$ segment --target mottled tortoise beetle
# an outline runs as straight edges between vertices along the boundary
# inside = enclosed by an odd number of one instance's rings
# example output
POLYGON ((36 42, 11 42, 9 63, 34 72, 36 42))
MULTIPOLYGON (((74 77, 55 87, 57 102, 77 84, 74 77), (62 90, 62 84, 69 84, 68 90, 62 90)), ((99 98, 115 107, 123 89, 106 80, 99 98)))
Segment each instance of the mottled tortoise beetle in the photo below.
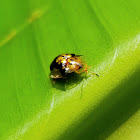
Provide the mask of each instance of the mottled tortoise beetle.
MULTIPOLYGON (((81 58, 82 55, 70 54, 64 54, 57 56, 53 61, 50 66, 51 73, 50 77, 53 79, 64 78, 68 77, 66 76, 72 73, 76 73, 79 74, 84 72, 87 73, 87 72, 90 67, 87 67, 87 65, 81 58)), ((92 74, 96 74, 98 77, 98 74, 94 73, 92 74)))

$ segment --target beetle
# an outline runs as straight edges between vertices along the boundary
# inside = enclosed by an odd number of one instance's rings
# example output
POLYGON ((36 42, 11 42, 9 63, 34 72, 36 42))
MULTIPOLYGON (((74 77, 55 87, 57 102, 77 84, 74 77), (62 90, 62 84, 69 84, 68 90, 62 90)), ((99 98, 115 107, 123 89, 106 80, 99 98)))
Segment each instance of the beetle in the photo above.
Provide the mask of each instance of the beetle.
MULTIPOLYGON (((64 78, 68 77, 66 76, 72 73, 76 73, 79 74, 84 72, 87 73, 87 72, 90 67, 87 67, 87 64, 83 61, 81 57, 82 57, 82 55, 70 54, 64 54, 57 56, 53 61, 50 66, 51 73, 50 77, 53 79, 64 78)), ((95 75, 99 76, 98 74, 94 73, 92 74, 97 74, 95 75)))

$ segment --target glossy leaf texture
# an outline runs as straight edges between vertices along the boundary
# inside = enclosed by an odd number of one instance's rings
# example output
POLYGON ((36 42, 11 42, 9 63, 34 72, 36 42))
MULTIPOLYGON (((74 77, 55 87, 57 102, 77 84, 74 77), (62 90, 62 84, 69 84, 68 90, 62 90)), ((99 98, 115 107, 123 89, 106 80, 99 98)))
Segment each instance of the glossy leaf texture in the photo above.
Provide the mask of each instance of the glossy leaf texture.
POLYGON ((27 0, 22 1, 16 0, 0 0, 0 7, 0 73, 0 139, 5 140, 62 140, 93 139, 97 140, 108 139, 112 140, 117 139, 140 139, 139 131, 140 125, 139 109, 140 107, 140 89, 139 85, 140 81, 140 15, 139 8, 140 2, 137 0, 120 0, 116 1, 108 0, 109 1, 93 0, 27 0), (54 85, 50 77, 50 64, 56 56, 65 53, 73 53, 83 55, 88 66, 91 66, 87 75, 75 75, 66 80, 58 80, 54 85), (100 77, 93 75, 93 72, 99 73, 100 77))

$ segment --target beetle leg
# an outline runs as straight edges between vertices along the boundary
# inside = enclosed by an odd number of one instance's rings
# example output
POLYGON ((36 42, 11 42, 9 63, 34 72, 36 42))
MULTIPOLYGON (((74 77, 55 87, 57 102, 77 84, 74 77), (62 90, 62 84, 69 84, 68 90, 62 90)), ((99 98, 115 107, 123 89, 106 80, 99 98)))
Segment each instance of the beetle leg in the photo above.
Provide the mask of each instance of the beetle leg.
POLYGON ((87 64, 85 64, 85 68, 81 71, 76 70, 75 73, 79 74, 83 72, 85 72, 87 75, 88 69, 92 66, 87 67, 87 64))
MULTIPOLYGON (((86 66, 85 69, 82 71, 86 71, 84 72, 87 73, 89 68, 92 66, 87 67, 87 64, 84 65, 86 66)), ((99 77, 100 76, 96 73, 90 73, 93 74, 99 77)))
POLYGON ((78 74, 79 74, 83 72, 84 71, 80 71, 76 70, 77 71, 73 71, 78 74))
POLYGON ((87 74, 88 70, 91 66, 87 67, 87 64, 85 62, 85 67, 83 71, 87 74))

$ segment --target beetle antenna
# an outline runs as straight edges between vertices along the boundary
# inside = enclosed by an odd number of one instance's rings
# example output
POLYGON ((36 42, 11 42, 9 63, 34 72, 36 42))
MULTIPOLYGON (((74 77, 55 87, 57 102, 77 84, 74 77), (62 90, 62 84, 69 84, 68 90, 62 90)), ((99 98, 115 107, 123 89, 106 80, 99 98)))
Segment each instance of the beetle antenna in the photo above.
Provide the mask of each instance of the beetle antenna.
POLYGON ((99 74, 95 73, 90 73, 93 74, 99 77, 99 74))
POLYGON ((76 55, 76 57, 79 57, 84 55, 76 55))

